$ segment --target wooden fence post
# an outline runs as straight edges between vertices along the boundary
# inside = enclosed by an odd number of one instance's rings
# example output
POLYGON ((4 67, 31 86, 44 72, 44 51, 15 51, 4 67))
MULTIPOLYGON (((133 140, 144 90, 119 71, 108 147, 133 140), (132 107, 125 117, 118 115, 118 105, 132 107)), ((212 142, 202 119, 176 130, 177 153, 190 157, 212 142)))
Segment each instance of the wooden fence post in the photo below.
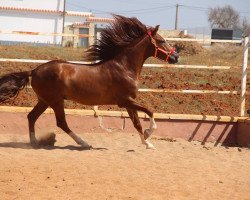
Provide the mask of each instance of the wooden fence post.
POLYGON ((245 37, 244 40, 244 52, 243 61, 242 70, 241 87, 241 99, 240 112, 240 116, 244 117, 243 116, 245 115, 245 110, 246 96, 246 92, 247 76, 247 72, 248 56, 248 49, 249 37, 245 37))

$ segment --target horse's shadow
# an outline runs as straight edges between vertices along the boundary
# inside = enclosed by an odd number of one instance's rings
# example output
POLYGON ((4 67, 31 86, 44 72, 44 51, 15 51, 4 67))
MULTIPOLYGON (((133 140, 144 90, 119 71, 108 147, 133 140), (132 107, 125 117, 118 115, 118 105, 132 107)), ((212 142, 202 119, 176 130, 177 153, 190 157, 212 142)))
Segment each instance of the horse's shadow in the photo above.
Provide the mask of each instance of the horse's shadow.
POLYGON ((31 145, 30 143, 22 142, 6 142, 4 143, 0 143, 0 148, 10 148, 27 149, 33 149, 40 150, 38 149, 51 150, 59 149, 64 150, 79 151, 94 150, 98 150, 102 151, 105 150, 109 150, 106 148, 93 148, 95 147, 88 148, 84 148, 80 146, 66 145, 68 146, 53 146, 35 145, 31 145))

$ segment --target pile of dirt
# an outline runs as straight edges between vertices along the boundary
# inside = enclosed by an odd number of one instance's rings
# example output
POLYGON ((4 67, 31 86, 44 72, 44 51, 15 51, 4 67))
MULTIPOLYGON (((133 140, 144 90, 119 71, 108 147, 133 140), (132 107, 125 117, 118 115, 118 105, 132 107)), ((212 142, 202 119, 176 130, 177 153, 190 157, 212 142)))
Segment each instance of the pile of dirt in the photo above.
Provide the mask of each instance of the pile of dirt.
POLYGON ((181 55, 194 55, 204 52, 204 49, 201 44, 200 44, 196 42, 189 42, 181 41, 177 41, 174 45, 174 46, 176 49, 178 53, 179 51, 181 55))
MULTIPOLYGON (((172 44, 176 49, 178 53, 179 51, 181 55, 195 55, 204 52, 205 50, 202 46, 202 45, 197 42, 183 41, 176 41, 172 44)), ((190 35, 183 35, 183 33, 181 32, 178 37, 181 38, 188 38, 193 39, 194 37, 190 35)))

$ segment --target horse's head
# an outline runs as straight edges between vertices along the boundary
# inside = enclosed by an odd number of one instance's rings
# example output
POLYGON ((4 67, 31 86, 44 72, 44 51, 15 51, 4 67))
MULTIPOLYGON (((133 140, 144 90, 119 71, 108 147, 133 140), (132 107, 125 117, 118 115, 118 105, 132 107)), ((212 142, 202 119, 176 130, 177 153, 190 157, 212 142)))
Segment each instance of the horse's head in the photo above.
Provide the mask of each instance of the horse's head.
POLYGON ((177 63, 178 61, 179 55, 176 51, 174 47, 170 46, 164 39, 164 38, 160 36, 157 32, 159 28, 159 25, 158 25, 154 28, 149 28, 147 32, 151 43, 151 50, 153 54, 153 56, 157 58, 165 61, 171 64, 177 63))

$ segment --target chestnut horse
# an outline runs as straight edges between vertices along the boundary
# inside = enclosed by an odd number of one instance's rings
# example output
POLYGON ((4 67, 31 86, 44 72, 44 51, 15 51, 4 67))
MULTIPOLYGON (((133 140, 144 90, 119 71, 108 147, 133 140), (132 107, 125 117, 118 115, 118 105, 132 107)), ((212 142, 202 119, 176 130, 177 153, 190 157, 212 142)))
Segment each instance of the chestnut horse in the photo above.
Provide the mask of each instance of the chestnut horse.
POLYGON ((159 26, 153 27, 148 27, 140 22, 137 18, 129 18, 122 16, 114 15, 114 21, 106 28, 101 33, 100 39, 86 50, 84 57, 85 61, 90 61, 94 64, 75 64, 63 61, 54 60, 41 65, 31 71, 13 73, 0 77, 0 103, 17 96, 19 91, 27 85, 31 78, 31 85, 38 98, 37 104, 28 115, 29 135, 31 144, 37 144, 37 140, 35 136, 35 122, 44 111, 50 106, 54 111, 58 127, 59 127, 75 140, 76 143, 86 148, 90 148, 90 145, 75 134, 68 126, 65 118, 64 105, 64 99, 70 100, 87 105, 116 105, 126 109, 135 127, 139 133, 142 143, 153 150, 154 146, 149 142, 148 138, 157 127, 153 117, 153 113, 149 110, 135 101, 138 89, 138 81, 143 64, 147 58, 153 56, 169 63, 176 63, 179 56, 171 46, 167 44, 163 38, 157 33, 159 26), (150 127, 143 132, 138 116, 138 111, 146 112, 150 119, 150 127))

